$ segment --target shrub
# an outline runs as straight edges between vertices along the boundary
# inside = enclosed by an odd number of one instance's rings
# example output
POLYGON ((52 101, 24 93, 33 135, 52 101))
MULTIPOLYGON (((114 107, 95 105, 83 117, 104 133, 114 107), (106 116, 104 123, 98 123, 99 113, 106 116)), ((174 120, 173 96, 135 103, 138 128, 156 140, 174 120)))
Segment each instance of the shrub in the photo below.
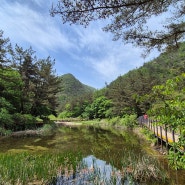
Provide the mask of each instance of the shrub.
POLYGON ((64 111, 60 113, 58 117, 62 119, 66 118, 70 118, 72 115, 72 113, 67 111, 64 111))
POLYGON ((130 128, 134 127, 135 124, 136 126, 136 115, 126 115, 122 118, 119 117, 115 117, 109 120, 109 123, 112 125, 117 126, 121 126, 130 127, 130 128))
POLYGON ((29 129, 36 128, 36 118, 29 114, 23 114, 17 113, 13 115, 13 119, 15 124, 14 129, 15 131, 20 130, 24 130, 29 129))
POLYGON ((137 116, 135 115, 124 115, 123 119, 122 117, 120 121, 121 125, 132 128, 136 125, 136 120, 137 116))
POLYGON ((5 136, 6 136, 11 134, 11 130, 7 130, 1 127, 0 128, 0 135, 5 136))
POLYGON ((120 117, 115 117, 109 120, 109 122, 110 124, 116 126, 114 125, 119 125, 120 121, 120 117))
POLYGON ((11 129, 13 125, 13 121, 11 113, 10 115, 9 113, 5 108, 1 108, 0 111, 0 117, 1 123, 0 121, 1 125, 0 126, 6 129, 11 129))

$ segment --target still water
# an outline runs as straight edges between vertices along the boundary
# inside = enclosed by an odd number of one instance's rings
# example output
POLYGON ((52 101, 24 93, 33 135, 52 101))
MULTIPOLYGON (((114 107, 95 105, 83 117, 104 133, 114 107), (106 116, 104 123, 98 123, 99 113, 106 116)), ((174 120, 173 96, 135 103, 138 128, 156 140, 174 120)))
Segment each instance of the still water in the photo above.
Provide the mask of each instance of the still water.
MULTIPOLYGON (((115 170, 119 171, 126 163, 123 161, 129 159, 133 155, 135 159, 140 156, 141 159, 145 158, 146 155, 153 156, 163 169, 164 168, 170 179, 167 183, 151 182, 144 182, 139 184, 145 185, 169 184, 170 185, 185 185, 185 171, 176 171, 170 170, 167 164, 166 160, 157 153, 151 150, 149 146, 135 134, 130 130, 124 130, 109 128, 100 128, 88 126, 68 127, 61 126, 63 127, 59 127, 55 134, 49 136, 39 137, 28 137, 14 138, 10 137, 6 138, 0 138, 0 146, 1 152, 20 152, 27 151, 39 153, 44 152, 55 152, 76 151, 81 151, 84 157, 83 162, 85 162, 90 169, 92 164, 96 163, 99 168, 100 174, 104 174, 108 178, 115 170), (101 173, 101 168, 103 170, 101 173)), ((127 179, 121 182, 118 175, 117 183, 114 184, 129 184, 129 180, 127 179)), ((63 179, 58 178, 54 184, 65 184, 61 181, 65 179, 63 179)), ((138 184, 137 182, 132 182, 132 184, 138 184)))

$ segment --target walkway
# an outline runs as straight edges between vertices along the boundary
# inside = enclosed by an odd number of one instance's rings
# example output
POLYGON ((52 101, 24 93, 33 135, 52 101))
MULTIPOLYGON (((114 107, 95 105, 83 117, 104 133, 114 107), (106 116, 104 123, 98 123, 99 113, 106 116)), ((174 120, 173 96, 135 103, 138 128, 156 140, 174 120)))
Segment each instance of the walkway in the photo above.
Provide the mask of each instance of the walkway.
MULTIPOLYGON (((153 132, 155 136, 166 143, 166 145, 171 145, 172 147, 173 143, 177 143, 179 140, 180 134, 176 133, 175 132, 174 130, 170 130, 170 129, 164 126, 160 126, 155 123, 157 122, 152 122, 152 121, 148 119, 147 121, 142 122, 142 125, 146 126, 147 128, 153 132)), ((182 148, 179 148, 179 150, 184 152, 184 147, 180 147, 182 148)))

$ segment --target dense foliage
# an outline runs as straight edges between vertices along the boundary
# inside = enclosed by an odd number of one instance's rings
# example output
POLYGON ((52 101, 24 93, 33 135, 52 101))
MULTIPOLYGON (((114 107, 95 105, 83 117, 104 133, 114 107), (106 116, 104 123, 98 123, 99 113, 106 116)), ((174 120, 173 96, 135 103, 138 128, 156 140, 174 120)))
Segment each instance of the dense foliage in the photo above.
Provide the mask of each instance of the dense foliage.
POLYGON ((104 88, 96 91, 92 88, 81 83, 70 74, 67 74, 58 78, 53 69, 54 63, 49 56, 47 59, 37 59, 34 51, 30 48, 25 50, 17 45, 13 49, 9 40, 3 37, 3 31, 0 31, 0 133, 8 134, 10 130, 15 131, 28 129, 36 127, 36 120, 38 116, 46 122, 49 115, 59 113, 59 118, 74 118, 79 117, 85 119, 101 119, 108 118, 113 126, 115 124, 133 126, 135 115, 139 116, 146 112, 157 121, 159 125, 167 126, 170 129, 179 133, 180 138, 173 148, 169 155, 170 163, 176 168, 185 168, 185 156, 180 152, 175 154, 174 149, 179 148, 183 150, 185 145, 185 118, 185 98, 184 94, 185 90, 185 43, 179 44, 180 48, 175 51, 169 48, 157 58, 145 64, 141 67, 128 72, 128 73, 119 77, 104 88))
POLYGON ((158 124, 169 129, 174 131, 179 134, 179 140, 176 144, 175 142, 171 151, 170 152, 168 157, 172 166, 177 169, 181 168, 185 169, 185 152, 181 153, 181 151, 175 152, 174 153, 174 149, 180 150, 184 150, 185 142, 185 94, 184 96, 185 88, 185 73, 182 74, 172 79, 167 80, 165 84, 156 86, 153 87, 151 97, 155 99, 155 101, 152 106, 149 112, 152 117, 156 120, 158 120, 158 124))
POLYGON ((95 89, 82 83, 78 80, 71 74, 65 74, 59 77, 59 78, 61 82, 60 85, 60 90, 57 95, 58 97, 59 104, 58 109, 59 112, 68 111, 75 109, 75 111, 71 114, 67 115, 70 116, 75 117, 79 115, 84 111, 83 108, 85 105, 84 100, 88 101, 86 102, 91 102, 95 89))
POLYGON ((0 128, 7 130, 22 130, 35 127, 36 117, 39 117, 43 119, 47 118, 47 116, 51 114, 55 114, 55 109, 57 105, 56 93, 59 91, 58 86, 59 82, 58 77, 55 76, 53 68, 54 63, 49 56, 47 59, 36 59, 38 58, 32 54, 36 53, 30 48, 25 50, 22 48, 16 45, 14 50, 11 46, 9 39, 3 38, 3 31, 0 31, 0 128))
POLYGON ((185 71, 185 43, 181 43, 179 49, 175 51, 169 49, 158 57, 151 61, 146 63, 142 67, 130 71, 126 74, 119 77, 104 88, 99 90, 96 90, 93 94, 86 91, 79 91, 82 85, 78 82, 73 83, 75 78, 68 78, 72 75, 67 75, 68 77, 65 82, 66 86, 63 86, 63 92, 60 92, 59 98, 65 100, 61 106, 64 108, 58 110, 63 113, 61 114, 61 118, 68 117, 81 117, 91 119, 98 118, 102 118, 123 117, 127 114, 136 114, 139 116, 143 114, 149 110, 154 102, 155 102, 155 98, 150 94, 154 86, 164 84, 167 80, 177 76, 185 71))
POLYGON ((124 75, 119 77, 108 85, 106 89, 106 97, 112 100, 114 107, 112 112, 116 115, 122 116, 125 114, 135 113, 139 116, 141 115, 149 109, 153 103, 154 99, 150 98, 149 100, 148 95, 152 90, 155 85, 160 85, 165 84, 166 80, 170 79, 179 75, 185 71, 185 43, 182 43, 177 51, 173 51, 169 50, 162 54, 158 57, 150 62, 146 63, 141 67, 133 70, 124 75))

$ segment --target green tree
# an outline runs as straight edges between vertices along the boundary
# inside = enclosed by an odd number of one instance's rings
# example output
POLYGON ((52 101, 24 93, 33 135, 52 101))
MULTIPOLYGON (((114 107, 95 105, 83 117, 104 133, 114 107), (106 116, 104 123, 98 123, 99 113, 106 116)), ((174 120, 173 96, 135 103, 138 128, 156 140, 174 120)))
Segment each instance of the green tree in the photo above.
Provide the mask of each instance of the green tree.
POLYGON ((97 98, 96 98, 91 105, 91 109, 89 110, 92 110, 93 114, 93 118, 106 118, 106 116, 111 116, 107 114, 107 113, 112 106, 112 104, 111 100, 107 99, 105 96, 101 96, 97 98))
POLYGON ((30 113, 31 108, 33 101, 34 94, 33 93, 34 83, 34 79, 36 75, 36 65, 35 67, 36 58, 35 56, 33 57, 34 52, 30 46, 30 48, 25 50, 17 45, 16 44, 13 60, 14 66, 15 68, 19 73, 21 77, 22 82, 23 83, 19 86, 21 94, 20 95, 20 108, 19 113, 25 114, 30 113))
MULTIPOLYGON (((179 134, 179 140, 175 145, 174 143, 174 148, 178 147, 179 148, 184 148, 185 144, 185 97, 184 93, 185 89, 184 90, 185 84, 185 73, 182 74, 172 79, 167 80, 165 84, 156 86, 153 87, 153 92, 151 95, 155 100, 149 112, 149 113, 154 119, 158 120, 157 124, 164 126, 166 126, 179 134)), ((170 151, 169 157, 170 163, 171 164, 172 164, 174 168, 178 169, 179 168, 184 168, 185 170, 185 157, 184 152, 182 155, 180 152, 174 153, 174 151, 170 151)))
POLYGON ((184 40, 185 30, 185 24, 184 20, 185 10, 184 0, 121 0, 108 1, 100 0, 92 0, 76 1, 60 0, 57 5, 53 5, 51 9, 51 15, 53 16, 57 14, 60 15, 63 23, 69 22, 71 24, 80 24, 86 26, 92 21, 109 19, 108 25, 103 30, 112 32, 114 36, 114 40, 121 39, 127 43, 132 43, 139 46, 145 47, 147 50, 147 52, 154 48, 160 49, 167 45, 171 47, 172 46, 178 46, 178 41, 184 40), (149 29, 147 24, 149 19, 152 17, 154 18, 167 12, 168 10, 174 12, 170 16, 170 18, 167 18, 161 30, 161 26, 156 25, 156 30, 149 29))
POLYGON ((57 115, 56 114, 56 109, 58 105, 57 101, 57 97, 56 95, 59 91, 59 87, 60 81, 58 77, 56 75, 55 77, 55 73, 54 69, 53 71, 54 61, 53 62, 49 56, 47 59, 38 60, 36 63, 36 75, 34 79, 34 88, 33 93, 34 91, 34 96, 33 103, 31 109, 31 113, 36 116, 41 116, 39 117, 44 118, 51 114, 57 115))
POLYGON ((17 91, 17 86, 19 85, 20 81, 20 77, 18 73, 14 70, 11 68, 11 64, 12 48, 9 39, 3 38, 3 31, 0 30, 0 127, 5 128, 3 129, 8 129, 12 127, 13 121, 12 115, 15 111, 16 113, 17 104, 19 101, 19 91, 17 91))

